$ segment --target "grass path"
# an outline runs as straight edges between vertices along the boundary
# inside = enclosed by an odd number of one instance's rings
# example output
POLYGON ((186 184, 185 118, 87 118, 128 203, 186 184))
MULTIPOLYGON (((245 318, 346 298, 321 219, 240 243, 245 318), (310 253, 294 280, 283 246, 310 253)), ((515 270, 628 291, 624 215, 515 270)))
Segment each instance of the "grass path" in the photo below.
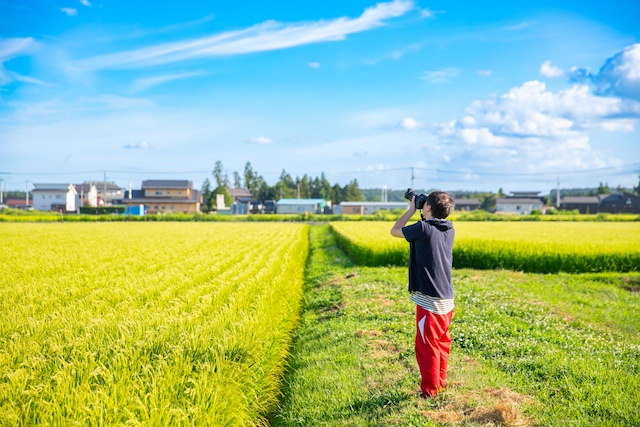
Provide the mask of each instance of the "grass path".
POLYGON ((413 351, 414 309, 406 294, 406 268, 357 267, 337 246, 328 226, 314 226, 310 234, 310 253, 306 273, 306 301, 294 342, 290 368, 280 408, 270 421, 273 426, 345 425, 360 426, 406 425, 445 425, 452 422, 464 425, 640 425, 640 348, 638 344, 640 297, 636 289, 640 279, 639 274, 548 275, 493 271, 455 270, 454 275, 457 297, 452 333, 454 340, 449 372, 453 387, 432 400, 418 399, 416 393, 419 377, 413 351))

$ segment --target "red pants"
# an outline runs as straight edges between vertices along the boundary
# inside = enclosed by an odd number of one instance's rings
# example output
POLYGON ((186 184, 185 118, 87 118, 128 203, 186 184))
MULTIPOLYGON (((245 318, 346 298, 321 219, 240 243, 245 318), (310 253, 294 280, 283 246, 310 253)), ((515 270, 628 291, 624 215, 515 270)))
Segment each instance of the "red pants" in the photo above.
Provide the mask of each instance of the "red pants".
POLYGON ((453 316, 453 310, 446 314, 439 315, 426 310, 420 306, 416 304, 417 309, 416 316, 416 321, 417 331, 415 345, 416 357, 421 375, 421 389, 426 396, 435 396, 445 385, 447 366, 449 355, 451 340, 448 330, 453 316))

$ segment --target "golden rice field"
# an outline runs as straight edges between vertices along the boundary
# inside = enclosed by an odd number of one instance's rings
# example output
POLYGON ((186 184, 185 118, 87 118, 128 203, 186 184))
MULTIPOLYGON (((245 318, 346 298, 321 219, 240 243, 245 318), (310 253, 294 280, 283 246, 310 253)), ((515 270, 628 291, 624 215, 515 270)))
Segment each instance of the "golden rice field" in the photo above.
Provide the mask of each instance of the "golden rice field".
MULTIPOLYGON (((589 222, 454 222, 455 231, 454 258, 454 267, 485 269, 503 268, 531 272, 551 273, 563 271, 567 272, 640 271, 640 222, 589 222)), ((341 247, 358 263, 371 266, 392 265, 407 265, 409 254, 409 245, 405 240, 392 237, 389 233, 392 224, 381 222, 333 222, 331 227, 341 247)))
POLYGON ((61 425, 233 425, 266 424, 264 417, 276 402, 292 332, 297 321, 302 293, 303 271, 308 249, 308 226, 302 224, 262 223, 248 224, 206 223, 10 224, 0 225, 0 426, 61 425))

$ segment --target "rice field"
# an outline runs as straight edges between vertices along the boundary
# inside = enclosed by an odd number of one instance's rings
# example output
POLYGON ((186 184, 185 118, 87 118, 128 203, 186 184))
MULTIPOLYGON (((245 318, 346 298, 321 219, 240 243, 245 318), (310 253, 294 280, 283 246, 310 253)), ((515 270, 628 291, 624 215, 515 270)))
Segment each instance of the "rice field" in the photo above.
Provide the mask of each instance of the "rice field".
POLYGON ((58 224, 10 224, 0 226, 0 425, 266 425, 266 416, 277 402, 293 330, 297 322, 302 294, 303 272, 308 249, 306 224, 148 223, 58 224))
MULTIPOLYGON (((501 268, 521 271, 545 273, 568 272, 572 273, 618 271, 623 272, 640 271, 640 223, 552 222, 453 222, 456 233, 454 249, 454 268, 494 269, 501 268)), ((409 244, 404 240, 390 236, 391 223, 333 222, 331 227, 341 247, 359 264, 370 266, 407 265, 409 254, 409 244)))

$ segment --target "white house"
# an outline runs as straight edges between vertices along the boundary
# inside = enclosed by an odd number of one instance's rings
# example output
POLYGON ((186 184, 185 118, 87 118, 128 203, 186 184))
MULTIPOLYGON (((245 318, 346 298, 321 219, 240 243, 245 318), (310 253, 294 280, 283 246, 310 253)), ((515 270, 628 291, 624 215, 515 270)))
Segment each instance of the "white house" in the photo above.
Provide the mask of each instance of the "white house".
POLYGON ((409 201, 395 202, 365 202, 363 201, 351 202, 344 201, 334 208, 334 213, 339 214, 371 215, 375 211, 397 209, 407 210, 409 205, 409 201))
POLYGON ((531 214, 532 210, 536 209, 541 211, 544 203, 543 199, 539 196, 539 192, 512 192, 512 196, 497 199, 496 206, 497 204, 497 212, 512 213, 517 213, 523 215, 531 214))
POLYGON ((73 184, 34 184, 34 189, 32 190, 33 206, 35 210, 48 211, 52 210, 57 211, 62 210, 68 212, 75 212, 80 206, 80 198, 73 184))
POLYGON ((323 214, 325 206, 327 206, 327 202, 323 199, 279 199, 276 204, 276 214, 297 214, 307 212, 311 214, 323 214))
POLYGON ((87 204, 92 207, 98 207, 98 191, 96 185, 93 183, 84 182, 86 183, 74 185, 76 192, 80 195, 81 205, 87 204))

